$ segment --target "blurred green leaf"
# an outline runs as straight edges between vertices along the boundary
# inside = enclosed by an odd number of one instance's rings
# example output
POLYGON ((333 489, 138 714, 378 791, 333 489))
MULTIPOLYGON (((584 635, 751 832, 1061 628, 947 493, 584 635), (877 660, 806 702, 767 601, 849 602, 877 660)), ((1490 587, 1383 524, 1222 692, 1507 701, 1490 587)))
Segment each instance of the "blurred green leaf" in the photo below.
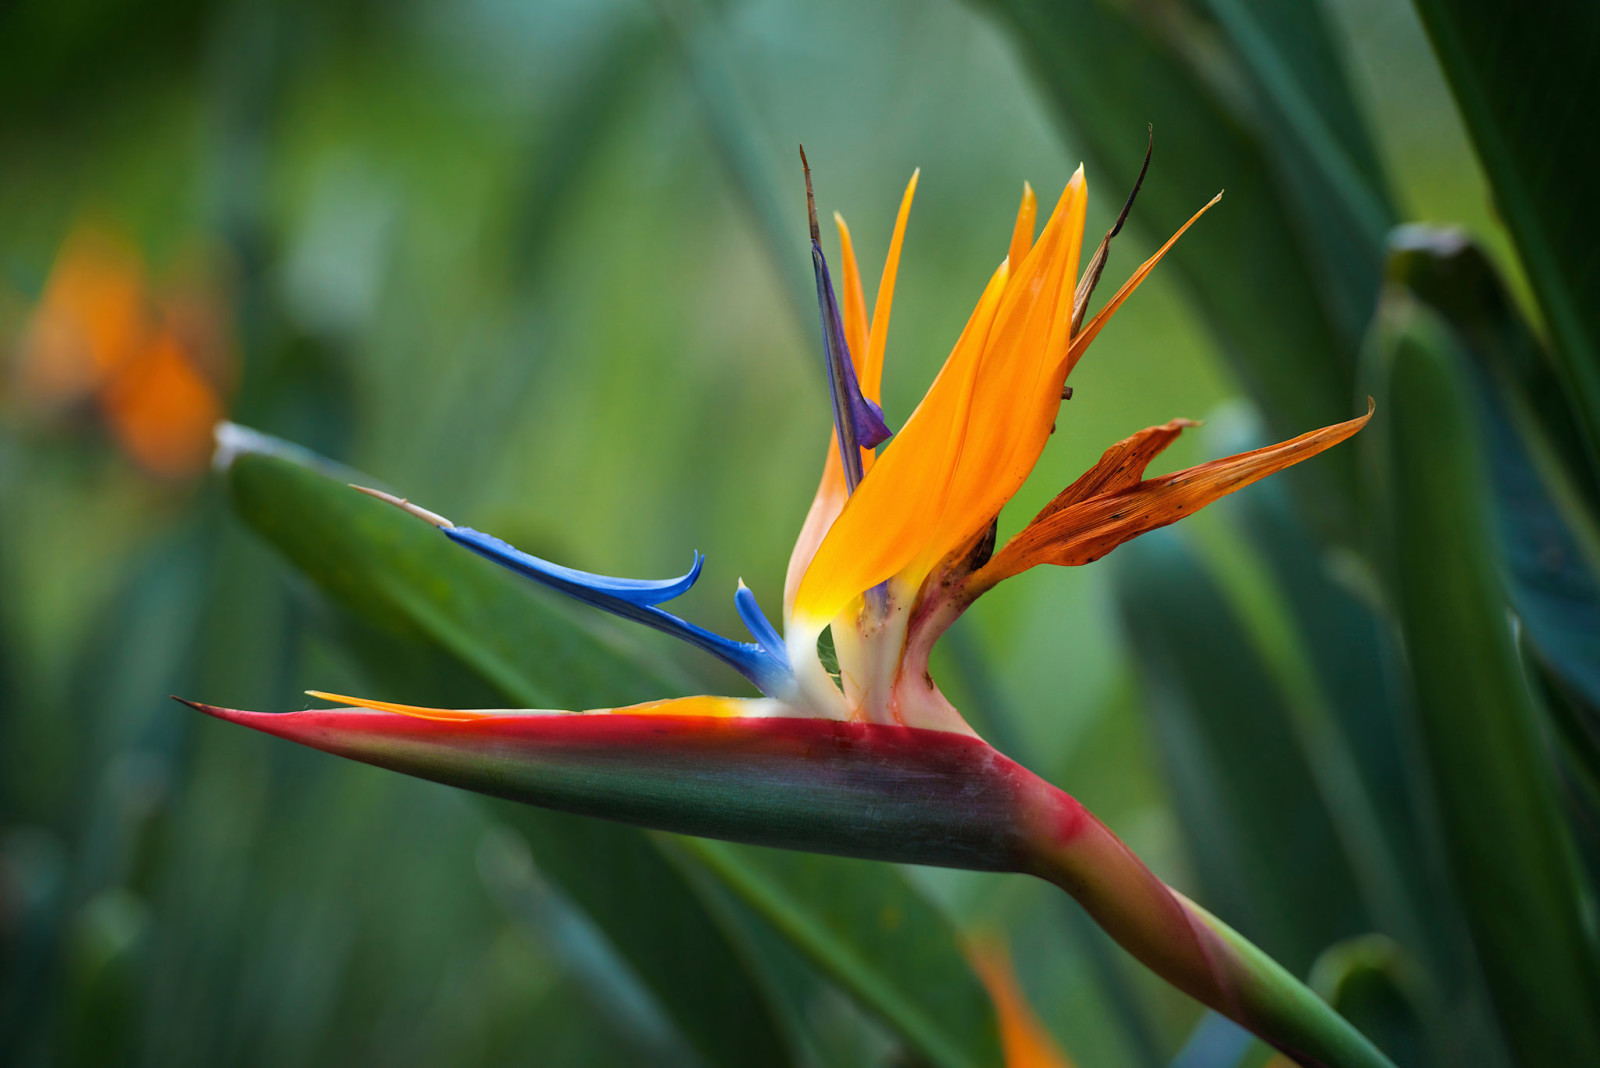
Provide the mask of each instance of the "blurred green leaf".
POLYGON ((715 873, 738 896, 772 924, 825 973, 842 980, 868 1006, 938 1064, 998 1064, 997 1035, 989 1001, 953 937, 926 937, 927 932, 949 931, 947 918, 900 880, 876 877, 874 862, 836 858, 817 865, 811 855, 693 838, 667 839, 715 873))
POLYGON ((1398 291, 1386 296, 1376 343, 1381 369, 1378 434, 1367 443, 1385 466, 1385 530, 1391 540, 1390 575, 1413 675, 1418 735, 1452 873, 1505 1036, 1518 1062, 1531 1065, 1588 1063, 1600 1059, 1600 976, 1571 843, 1556 803, 1551 766, 1539 735, 1536 714, 1511 641, 1495 560, 1480 432, 1460 350, 1437 315, 1398 291))
MULTIPOLYGON (((1509 596, 1539 656, 1592 707, 1600 705, 1600 530, 1596 525, 1595 490, 1572 411, 1545 350, 1517 313, 1487 257, 1460 233, 1409 227, 1398 232, 1389 274, 1448 321, 1467 361, 1482 417, 1489 474, 1509 596)), ((1600 733, 1600 720, 1595 720, 1588 733, 1600 733)))
POLYGON ((1139 658, 1147 700, 1205 902, 1297 974, 1303 975, 1324 946, 1368 929, 1371 923, 1344 849, 1293 726, 1283 693, 1213 578, 1177 532, 1158 531, 1121 548, 1115 572, 1121 610, 1131 642, 1139 658))
MULTIPOLYGON (((361 506, 362 497, 339 483, 282 458, 246 453, 229 468, 229 484, 239 514, 344 605, 404 637, 439 645, 495 690, 526 707, 588 707, 604 691, 622 692, 621 702, 642 698, 646 690, 673 685, 603 635, 532 597, 520 598, 500 576, 393 509, 361 506), (524 668, 532 650, 561 670, 535 679, 524 668)), ((760 981, 684 879, 637 830, 519 806, 498 808, 531 843, 539 864, 612 940, 698 1051, 713 1064, 789 1063, 778 1023, 760 993, 760 981)))
POLYGON ((1600 202, 1575 190, 1595 170, 1596 150, 1590 131, 1600 98, 1600 4, 1551 0, 1511 6, 1487 0, 1414 0, 1494 191, 1495 206, 1508 227, 1551 334, 1565 384, 1570 389, 1590 461, 1600 460, 1600 306, 1593 297, 1600 288, 1600 202))
MULTIPOLYGON (((718 925, 665 857, 693 857, 722 878, 727 888, 792 940, 818 968, 881 1016, 934 1064, 955 1066, 999 1063, 998 1039, 986 995, 962 956, 951 924, 927 905, 899 872, 886 865, 645 835, 628 828, 520 808, 516 824, 528 828, 540 863, 617 943, 702 1049, 721 1040, 711 1032, 740 1001, 757 1018, 771 1011, 754 994, 759 984, 718 925), (698 1014, 713 1006, 685 988, 688 974, 721 974, 724 1004, 710 1020, 698 1014), (662 929, 675 926, 707 938, 685 942, 662 929), (684 910, 677 921, 650 912, 657 907, 684 910), (887 926, 889 915, 906 918, 903 926, 887 926), (801 880, 816 892, 792 893, 801 880)), ((599 620, 584 619, 541 591, 522 589, 491 565, 453 546, 431 529, 287 458, 246 452, 228 470, 239 514, 340 603, 398 635, 439 647, 509 701, 523 707, 597 707, 683 693, 685 680, 646 662, 599 620)), ((744 1030, 752 1045, 775 1040, 776 1023, 744 1030)), ((747 1050, 746 1063, 780 1063, 783 1058, 747 1050)))
POLYGON ((1427 1063, 1420 1004, 1422 981, 1416 966, 1396 943, 1381 935, 1366 935, 1335 944, 1319 955, 1310 975, 1310 985, 1320 996, 1377 1043, 1400 1068, 1409 1068, 1427 1063))
POLYGON ((1535 657, 1530 657, 1533 678, 1543 705, 1550 714, 1556 748, 1561 755, 1562 786, 1572 818, 1574 834, 1586 865, 1591 886, 1600 886, 1600 709, 1589 703, 1577 692, 1557 678, 1535 657))
POLYGON ((720 920, 709 912, 700 893, 645 835, 626 826, 560 814, 509 803, 495 803, 494 812, 528 841, 540 867, 603 931, 710 1064, 787 1063, 791 1061, 758 970, 742 954, 720 920))
POLYGON ((748 93, 740 79, 735 51, 728 41, 722 13, 706 0, 656 0, 655 7, 675 40, 711 143, 770 253, 770 260, 799 324, 807 324, 813 316, 813 284, 805 267, 803 232, 798 214, 792 216, 780 207, 777 191, 789 185, 776 179, 770 161, 775 157, 748 93))
POLYGON ((548 265, 552 238, 562 221, 571 214, 574 198, 583 191, 583 178, 607 143, 607 138, 655 72, 663 46, 663 35, 654 25, 634 25, 631 20, 605 36, 591 62, 585 64, 557 100, 535 151, 530 154, 521 179, 512 226, 511 254, 513 279, 524 284, 537 284, 548 265))
POLYGON ((1319 2, 1286 4, 1265 0, 1201 0, 1226 37, 1252 89, 1251 104, 1261 122, 1262 148, 1276 162, 1278 179, 1308 236, 1308 256, 1324 277, 1324 294, 1347 343, 1365 330, 1376 296, 1383 241, 1396 216, 1379 158, 1344 73, 1332 33, 1319 2))
MULTIPOLYGON (((1280 439, 1345 418, 1354 392, 1355 353, 1380 280, 1382 222, 1388 203, 1319 18, 1272 12, 1262 5, 1218 2, 1233 28, 1249 27, 1237 52, 1217 30, 1181 3, 1150 7, 1093 0, 986 0, 1007 27, 1063 123, 1081 139, 1116 198, 1136 177, 1146 123, 1154 124, 1156 155, 1132 219, 1162 237, 1174 231, 1217 189, 1226 189, 1227 197, 1168 254, 1196 296, 1197 308, 1280 439), (1328 178, 1319 161, 1341 160, 1339 214, 1329 211, 1328 178)), ((1353 459, 1336 452, 1328 462, 1293 476, 1320 489, 1305 498, 1323 527, 1347 529, 1355 479, 1353 459)))

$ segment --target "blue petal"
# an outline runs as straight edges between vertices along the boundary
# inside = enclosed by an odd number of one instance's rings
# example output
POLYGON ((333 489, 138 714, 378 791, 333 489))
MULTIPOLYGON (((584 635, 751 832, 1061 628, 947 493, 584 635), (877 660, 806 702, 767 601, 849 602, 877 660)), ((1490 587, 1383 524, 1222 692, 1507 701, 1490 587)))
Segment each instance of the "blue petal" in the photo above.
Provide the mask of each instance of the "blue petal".
POLYGON ((760 646, 774 657, 787 663, 787 647, 782 637, 770 622, 761 609, 753 592, 741 582, 735 594, 735 604, 742 621, 760 646))
POLYGON ((696 551, 690 571, 679 578, 663 580, 644 580, 609 577, 564 567, 520 551, 502 540, 466 527, 453 526, 441 528, 452 539, 509 568, 599 607, 609 607, 608 601, 619 601, 638 606, 653 606, 672 600, 688 591, 698 579, 704 564, 704 556, 696 551))
POLYGON ((891 432, 884 421, 880 407, 862 395, 844 335, 842 321, 825 259, 819 244, 812 241, 812 254, 835 425, 839 440, 848 488, 853 491, 862 475, 858 449, 873 447, 890 438, 891 432))
POLYGON ((507 568, 586 603, 677 637, 722 659, 768 695, 782 696, 793 686, 793 675, 780 642, 775 651, 760 644, 736 642, 701 628, 654 606, 686 591, 699 576, 704 558, 697 552, 691 572, 678 579, 659 581, 619 579, 564 567, 523 552, 496 538, 466 527, 450 526, 439 528, 455 542, 507 568))
MULTIPOLYGON (((848 376, 850 391, 849 396, 853 423, 860 448, 871 448, 887 440, 892 434, 885 421, 879 404, 867 398, 860 392, 852 366, 848 376)), ((847 355, 846 364, 850 362, 847 355)))

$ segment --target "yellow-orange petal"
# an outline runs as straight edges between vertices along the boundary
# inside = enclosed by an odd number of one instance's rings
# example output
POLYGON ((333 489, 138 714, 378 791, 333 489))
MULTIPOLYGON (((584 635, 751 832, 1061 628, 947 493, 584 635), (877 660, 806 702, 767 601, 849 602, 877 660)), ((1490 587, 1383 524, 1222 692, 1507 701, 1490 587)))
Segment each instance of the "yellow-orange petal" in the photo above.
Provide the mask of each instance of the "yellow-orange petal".
POLYGON ((645 715, 728 718, 771 714, 776 703, 765 699, 746 699, 715 696, 695 696, 680 698, 659 700, 611 709, 591 709, 589 713, 606 713, 624 715, 645 715))
POLYGON ((1245 486, 1309 458, 1351 437, 1367 424, 1374 408, 1370 398, 1367 414, 1304 434, 1285 442, 1214 461, 1107 492, 1099 493, 1045 514, 1015 536, 969 580, 969 589, 979 592, 1012 575, 1042 563, 1072 566, 1093 562, 1128 540, 1176 521, 1245 486))
POLYGON ((860 593, 898 571, 916 553, 915 523, 936 516, 944 500, 954 456, 959 450, 958 431, 964 427, 982 347, 1005 289, 1008 268, 1003 263, 993 276, 953 351, 924 399, 826 531, 803 574, 791 603, 791 616, 819 622, 817 630, 860 593))
POLYGON ((786 572, 783 615, 786 629, 792 616, 799 587, 819 545, 842 510, 847 494, 836 432, 830 434, 820 482, 793 548, 786 572))
POLYGON ((1056 369, 1065 367, 1072 293, 1083 235, 1085 188, 1081 166, 1066 187, 1039 239, 1019 265, 1005 261, 992 278, 971 319, 923 401, 852 496, 818 548, 795 599, 794 614, 813 622, 830 620, 862 592, 890 578, 912 592, 938 560, 990 520, 1021 485, 1042 451, 1060 396, 1056 369))
POLYGON ((1073 1063, 1058 1046, 1037 1018, 1019 985, 1006 947, 999 940, 981 939, 970 945, 968 954, 995 1007, 1006 1068, 1072 1068, 1073 1063))
POLYGON ((1223 193, 1219 192, 1178 229, 1154 254, 1141 265, 1072 340, 1067 357, 1066 375, 1070 373, 1084 352, 1122 304, 1126 300, 1194 222, 1222 198, 1223 193))
MULTIPOLYGON (((841 247, 844 330, 863 397, 880 403, 883 362, 895 283, 904 234, 920 171, 915 170, 902 199, 880 283, 871 325, 867 323, 859 270, 847 224, 837 211, 834 217, 840 236, 841 247)), ((784 620, 789 621, 800 582, 817 547, 839 514, 847 496, 836 431, 830 437, 821 480, 790 557, 785 583, 784 620)), ((864 449, 860 451, 863 473, 870 471, 877 458, 875 449, 864 449)))
POLYGON ((869 390, 863 374, 869 342, 869 328, 860 273, 848 227, 841 214, 834 212, 834 219, 839 235, 841 254, 841 314, 846 342, 856 374, 864 395, 873 400, 878 400, 877 394, 869 390))
POLYGON ((1047 441, 1058 410, 1070 333, 1070 315, 1082 243, 1087 196, 1080 168, 1065 192, 1037 245, 1022 262, 1021 275, 1013 278, 989 339, 989 351, 976 384, 969 423, 943 513, 916 567, 921 574, 988 524, 1028 477, 1047 441))
POLYGON ((1037 198, 1029 183, 1025 181, 1021 201, 1015 223, 1008 255, 1009 263, 1020 264, 1032 247, 1037 213, 1037 198))
POLYGON ((424 706, 414 706, 308 689, 306 695, 347 706, 397 714, 426 719, 453 722, 471 721, 495 715, 509 710, 482 709, 472 710, 439 708, 424 706))
POLYGON ((865 397, 876 402, 881 402, 881 386, 887 339, 899 262, 906 228, 920 173, 920 168, 914 170, 902 197, 874 304, 866 359, 860 368, 860 386, 865 397))
POLYGON ((744 699, 715 696, 699 696, 661 700, 614 708, 588 709, 579 714, 562 710, 526 709, 450 709, 409 705, 312 690, 307 690, 309 696, 347 706, 434 720, 453 722, 467 722, 510 714, 591 715, 617 714, 723 718, 773 715, 777 703, 764 699, 744 699))

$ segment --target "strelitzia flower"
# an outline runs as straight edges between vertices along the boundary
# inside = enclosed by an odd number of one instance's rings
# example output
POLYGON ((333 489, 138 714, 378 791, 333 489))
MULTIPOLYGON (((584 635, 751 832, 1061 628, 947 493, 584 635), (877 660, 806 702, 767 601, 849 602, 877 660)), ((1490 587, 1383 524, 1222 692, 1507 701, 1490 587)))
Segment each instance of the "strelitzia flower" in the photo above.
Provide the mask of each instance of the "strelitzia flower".
POLYGON ((933 384, 901 430, 891 436, 878 404, 897 268, 917 174, 905 189, 870 320, 849 232, 839 217, 843 300, 838 302, 821 246, 814 205, 808 204, 824 353, 834 416, 822 477, 788 565, 780 634, 741 582, 734 601, 752 640, 736 641, 700 628, 661 607, 693 586, 703 559, 680 578, 656 581, 609 578, 560 566, 390 495, 368 491, 432 524, 459 545, 564 594, 682 639, 734 667, 762 693, 759 697, 699 696, 582 712, 419 707, 317 693, 343 707, 273 714, 197 706, 212 715, 358 760, 493 795, 674 832, 872 859, 1033 874, 1064 887, 1124 947, 1179 988, 1259 1034, 1302 1064, 1388 1064, 1370 1044, 1252 945, 1153 875, 1112 832, 1071 797, 1010 760, 976 735, 928 672, 928 653, 953 620, 995 584, 1040 564, 1087 565, 1135 537, 1351 437, 1371 413, 1279 444, 1150 479, 1145 469, 1191 422, 1180 419, 1140 431, 1110 447, 1091 469, 1055 497, 1023 530, 996 550, 996 518, 1033 469, 1053 430, 1069 374, 1099 333, 1182 233, 1180 229, 1089 319, 1086 307, 1127 207, 1079 275, 1087 193, 1080 166, 1036 238, 1036 196, 1026 185, 1007 250, 933 384), (826 668, 817 648, 824 631, 831 631, 839 678, 826 668))

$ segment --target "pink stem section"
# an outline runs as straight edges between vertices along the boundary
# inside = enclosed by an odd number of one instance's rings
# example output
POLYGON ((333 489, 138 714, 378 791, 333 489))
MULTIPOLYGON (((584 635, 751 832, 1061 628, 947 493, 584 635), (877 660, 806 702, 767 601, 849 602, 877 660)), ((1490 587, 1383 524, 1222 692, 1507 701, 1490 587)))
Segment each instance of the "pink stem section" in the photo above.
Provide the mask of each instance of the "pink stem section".
POLYGON ((1312 1068, 1395 1068, 1390 1060, 1352 1026, 1288 972, 1242 936, 1157 878, 1111 830, 1070 796, 1037 779, 1034 792, 1022 802, 1033 817, 1031 862, 1024 869, 1064 889, 1129 953, 1179 989, 1260 1037, 1298 1064, 1312 1068))

